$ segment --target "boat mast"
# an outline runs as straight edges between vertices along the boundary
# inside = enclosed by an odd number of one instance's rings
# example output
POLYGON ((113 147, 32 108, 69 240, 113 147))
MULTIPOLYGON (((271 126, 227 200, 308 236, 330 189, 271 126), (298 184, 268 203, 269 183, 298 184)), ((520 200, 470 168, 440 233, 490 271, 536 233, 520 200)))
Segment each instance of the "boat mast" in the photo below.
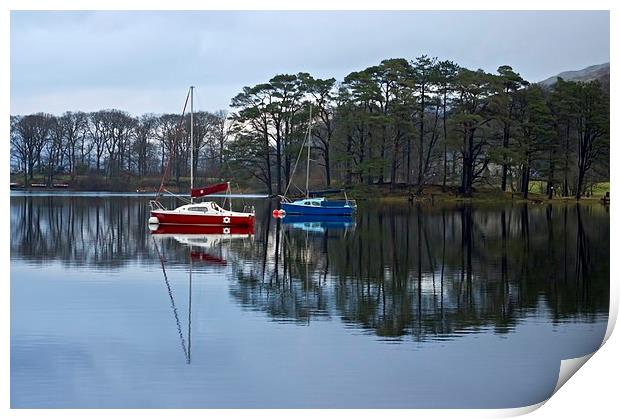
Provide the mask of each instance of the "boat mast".
POLYGON ((309 118, 308 128, 306 140, 307 144, 307 156, 306 179, 306 198, 309 198, 309 182, 310 148, 310 136, 311 132, 312 110, 312 105, 310 105, 309 118))
POLYGON ((193 119, 193 94, 194 86, 190 86, 190 202, 193 203, 193 197, 191 197, 191 191, 194 186, 194 178, 193 171, 194 159, 193 152, 194 154, 193 135, 193 130, 194 126, 193 119))

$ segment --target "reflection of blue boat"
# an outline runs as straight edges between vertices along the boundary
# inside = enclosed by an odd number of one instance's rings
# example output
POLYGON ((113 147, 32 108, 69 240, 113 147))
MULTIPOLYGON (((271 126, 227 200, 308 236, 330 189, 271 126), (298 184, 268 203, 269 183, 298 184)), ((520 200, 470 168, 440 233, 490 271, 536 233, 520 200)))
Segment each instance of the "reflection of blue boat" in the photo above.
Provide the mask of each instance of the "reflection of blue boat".
POLYGON ((283 224, 308 223, 319 223, 326 226, 343 227, 347 227, 354 224, 355 218, 348 216, 334 216, 326 217, 315 215, 288 215, 283 218, 283 224))
POLYGON ((290 202, 281 202, 281 208, 285 211, 287 215, 303 215, 326 216, 351 216, 356 208, 355 201, 349 200, 327 200, 324 198, 306 198, 290 202))
POLYGON ((288 225, 296 229, 299 229, 310 232, 317 232, 324 233, 327 229, 332 230, 347 230, 355 226, 355 218, 348 216, 330 216, 308 215, 287 215, 282 220, 283 224, 288 225))

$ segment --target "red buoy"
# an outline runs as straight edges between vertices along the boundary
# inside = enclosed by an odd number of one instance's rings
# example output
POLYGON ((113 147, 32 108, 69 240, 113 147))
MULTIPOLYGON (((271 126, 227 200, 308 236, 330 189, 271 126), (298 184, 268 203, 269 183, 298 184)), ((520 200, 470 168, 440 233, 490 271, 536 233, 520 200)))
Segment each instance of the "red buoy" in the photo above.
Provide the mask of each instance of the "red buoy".
POLYGON ((281 209, 280 210, 276 209, 275 208, 272 212, 272 216, 275 218, 283 218, 286 214, 285 210, 281 209))

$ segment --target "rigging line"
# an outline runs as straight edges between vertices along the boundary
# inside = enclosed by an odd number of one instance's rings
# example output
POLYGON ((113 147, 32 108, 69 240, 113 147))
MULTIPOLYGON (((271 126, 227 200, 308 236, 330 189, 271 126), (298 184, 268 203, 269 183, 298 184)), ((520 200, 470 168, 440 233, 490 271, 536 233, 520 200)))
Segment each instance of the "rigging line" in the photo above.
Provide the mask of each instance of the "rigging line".
POLYGON ((180 116, 176 131, 173 140, 163 176, 162 177, 156 198, 156 201, 159 201, 166 177, 169 175, 171 162, 174 155, 174 151, 176 148, 176 142, 178 138, 183 121, 190 95, 191 89, 190 89, 187 94, 182 113, 180 116))
POLYGON ((309 196, 309 181, 310 159, 310 151, 311 147, 310 138, 312 126, 311 124, 312 120, 312 105, 310 105, 309 116, 308 131, 307 136, 308 142, 307 146, 308 148, 306 170, 306 198, 310 197, 309 196))
POLYGON ((175 319, 178 333, 181 341, 181 346, 187 362, 189 363, 188 353, 182 331, 178 314, 176 306, 166 272, 163 258, 160 252, 154 237, 155 236, 151 235, 157 254, 159 258, 163 273, 165 283, 169 297, 171 301, 171 305, 175 319))
MULTIPOLYGON (((285 190, 283 195, 286 196, 289 189, 291 185, 292 181, 294 175, 302 153, 303 153, 304 146, 307 140, 308 142, 311 130, 311 121, 309 121, 306 138, 305 138, 300 147, 300 150, 296 161, 291 175, 289 181, 289 182, 285 190)), ((311 114, 312 106, 310 106, 310 116, 311 114)))
POLYGON ((293 186, 301 193, 305 193, 305 191, 303 190, 294 183, 293 182, 293 186))
POLYGON ((305 139, 304 141, 300 146, 300 150, 291 175, 289 181, 289 182, 285 190, 283 195, 286 196, 289 189, 291 185, 293 178, 294 175, 302 153, 303 153, 304 145, 306 141, 305 139))
POLYGON ((187 199, 180 195, 174 193, 166 189, 162 190, 165 192, 166 192, 177 199, 178 199, 186 203, 191 203, 191 201, 187 199))

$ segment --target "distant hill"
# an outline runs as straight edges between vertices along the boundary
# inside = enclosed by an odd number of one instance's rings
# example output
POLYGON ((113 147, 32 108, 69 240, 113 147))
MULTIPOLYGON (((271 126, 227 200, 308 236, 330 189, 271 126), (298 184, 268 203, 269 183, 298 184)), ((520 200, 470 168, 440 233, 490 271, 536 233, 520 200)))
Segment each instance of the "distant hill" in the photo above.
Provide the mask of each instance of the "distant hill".
POLYGON ((585 82, 595 80, 599 80, 605 89, 609 92, 610 74, 610 63, 609 62, 591 66, 580 70, 570 71, 566 71, 554 76, 548 78, 542 81, 538 82, 538 84, 549 87, 554 85, 559 77, 566 81, 578 81, 585 82))

